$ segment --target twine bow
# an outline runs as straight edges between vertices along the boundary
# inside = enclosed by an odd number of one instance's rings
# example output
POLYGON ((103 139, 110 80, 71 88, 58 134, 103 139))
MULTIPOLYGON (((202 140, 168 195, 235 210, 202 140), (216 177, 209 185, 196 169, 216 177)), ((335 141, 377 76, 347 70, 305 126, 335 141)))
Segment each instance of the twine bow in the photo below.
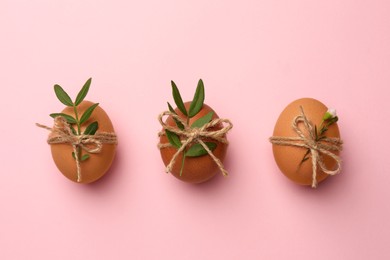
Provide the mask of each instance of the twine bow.
POLYGON ((54 119, 54 124, 53 128, 43 125, 37 123, 36 125, 41 128, 51 131, 51 135, 49 137, 47 141, 48 144, 70 144, 72 145, 75 158, 76 162, 77 174, 77 183, 82 181, 79 153, 79 148, 89 153, 95 154, 100 153, 104 144, 117 144, 117 138, 115 133, 111 133, 101 132, 94 135, 75 135, 72 131, 68 123, 65 118, 59 116, 54 119))
MULTIPOLYGON (((206 138, 210 138, 224 144, 228 144, 228 141, 225 136, 228 131, 232 129, 233 126, 230 120, 218 118, 213 120, 199 128, 192 128, 180 117, 176 114, 169 111, 165 111, 158 116, 158 120, 163 128, 163 130, 159 132, 159 136, 165 135, 165 130, 168 130, 180 136, 184 136, 184 139, 181 146, 176 152, 169 163, 166 167, 166 171, 167 173, 171 171, 176 161, 177 157, 180 153, 184 151, 187 146, 192 143, 199 143, 207 152, 217 165, 224 176, 227 176, 228 174, 222 163, 213 153, 208 147, 202 139, 206 138), (163 116, 171 116, 178 121, 184 126, 184 129, 182 130, 177 127, 170 126, 163 122, 163 116), (209 129, 221 124, 223 123, 227 124, 220 129, 215 130, 209 129)), ((158 148, 160 149, 173 146, 169 143, 159 143, 158 148)))
POLYGON ((329 175, 333 175, 338 174, 341 170, 341 160, 339 156, 333 153, 335 151, 341 151, 343 142, 340 138, 326 137, 323 138, 319 141, 316 140, 316 131, 311 124, 307 118, 302 107, 300 107, 301 115, 296 116, 293 121, 292 126, 298 137, 285 137, 273 136, 269 139, 271 143, 277 145, 300 147, 309 149, 312 159, 312 188, 317 188, 317 164, 323 172, 329 175), (333 170, 328 169, 325 165, 323 159, 322 155, 326 155, 331 157, 336 161, 337 167, 333 170), (307 137, 299 127, 299 123, 303 123, 305 129, 308 133, 307 137))

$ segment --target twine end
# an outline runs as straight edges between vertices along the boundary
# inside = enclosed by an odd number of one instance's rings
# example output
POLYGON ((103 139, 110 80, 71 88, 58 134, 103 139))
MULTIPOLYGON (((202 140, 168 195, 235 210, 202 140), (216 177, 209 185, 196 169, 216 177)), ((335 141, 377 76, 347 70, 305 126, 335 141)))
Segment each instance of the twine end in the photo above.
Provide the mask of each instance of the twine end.
POLYGON ((227 171, 225 170, 223 170, 222 173, 224 177, 228 177, 229 175, 227 171))

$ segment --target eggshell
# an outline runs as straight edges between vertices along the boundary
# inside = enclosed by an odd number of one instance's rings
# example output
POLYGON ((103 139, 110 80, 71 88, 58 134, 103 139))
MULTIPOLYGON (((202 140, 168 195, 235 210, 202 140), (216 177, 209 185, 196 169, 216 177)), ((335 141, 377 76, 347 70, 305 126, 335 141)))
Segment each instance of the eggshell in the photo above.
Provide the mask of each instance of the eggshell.
MULTIPOLYGON (((178 155, 178 156, 171 172, 175 177, 185 182, 192 183, 201 183, 207 181, 216 175, 220 171, 217 165, 210 155, 206 155, 198 157, 186 157, 182 174, 180 177, 180 171, 182 163, 182 153, 178 155)), ((201 139, 205 141, 217 142, 217 146, 213 152, 213 154, 223 162, 226 155, 228 145, 216 141, 212 139, 201 139)), ((177 149, 173 147, 169 147, 160 149, 161 157, 166 167, 169 164, 172 158, 177 151, 177 149)), ((199 113, 189 120, 190 125, 198 119, 204 116, 211 111, 214 112, 212 119, 220 118, 218 116, 212 108, 205 104, 204 104, 199 113)), ((171 116, 166 119, 166 124, 172 126, 177 126, 171 116)), ((169 143, 169 142, 165 134, 160 137, 160 144, 169 143)), ((187 118, 176 107, 175 112, 182 118, 187 118)), ((210 129, 215 130, 222 129, 222 124, 210 129)), ((185 105, 187 112, 191 102, 186 102, 185 105)))
MULTIPOLYGON (((90 158, 80 163, 81 169, 81 179, 80 183, 91 183, 101 178, 105 174, 112 164, 116 151, 116 144, 103 144, 102 149, 99 153, 94 154, 90 153, 90 158)), ((53 159, 57 167, 65 177, 77 183, 77 177, 76 160, 72 157, 73 147, 69 144, 51 144, 51 151, 53 159)), ((104 110, 99 106, 96 107, 91 116, 81 127, 82 133, 90 123, 97 121, 99 125, 97 132, 114 132, 114 129, 110 119, 104 110)), ((78 115, 81 116, 87 108, 95 103, 88 101, 83 101, 78 107, 78 115)), ((67 107, 61 112, 75 117, 75 115, 72 107, 67 107)), ((84 150, 82 154, 86 153, 84 150)))
MULTIPOLYGON (((299 147, 276 145, 273 144, 273 152, 276 163, 284 175, 294 182, 303 185, 312 185, 312 161, 311 157, 306 161, 300 164, 307 150, 308 149, 299 147)), ((324 104, 317 100, 310 98, 304 98, 291 102, 282 112, 277 121, 274 129, 273 136, 292 137, 298 137, 292 126, 292 123, 295 117, 301 114, 300 110, 300 106, 302 106, 305 114, 309 121, 314 125, 320 126, 323 116, 328 109, 324 104)), ((340 138, 340 134, 337 122, 336 124, 331 125, 325 135, 328 137, 333 137, 340 138)), ((336 166, 336 162, 328 156, 323 157, 325 165, 329 169, 334 169, 336 166)), ((326 179, 329 175, 322 172, 318 166, 317 171, 317 182, 319 183, 326 179)), ((300 124, 300 130, 305 128, 300 124)), ((335 154, 339 154, 338 152, 334 152, 335 154)))

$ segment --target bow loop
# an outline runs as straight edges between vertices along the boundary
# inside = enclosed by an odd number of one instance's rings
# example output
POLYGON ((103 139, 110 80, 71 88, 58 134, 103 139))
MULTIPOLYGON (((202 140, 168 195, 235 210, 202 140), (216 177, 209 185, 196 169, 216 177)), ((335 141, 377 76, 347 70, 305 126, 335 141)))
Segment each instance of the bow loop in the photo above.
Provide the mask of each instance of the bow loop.
POLYGON ((82 135, 77 138, 78 140, 77 145, 84 150, 89 153, 99 153, 102 149, 102 141, 92 135, 82 135))

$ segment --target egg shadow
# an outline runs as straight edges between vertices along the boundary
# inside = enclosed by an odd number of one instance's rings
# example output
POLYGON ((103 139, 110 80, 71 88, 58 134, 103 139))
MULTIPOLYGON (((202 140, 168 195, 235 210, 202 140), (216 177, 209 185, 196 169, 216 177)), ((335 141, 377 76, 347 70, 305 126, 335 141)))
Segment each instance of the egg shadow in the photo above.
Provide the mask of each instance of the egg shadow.
POLYGON ((342 173, 334 176, 329 176, 323 181, 319 183, 316 188, 312 188, 311 185, 298 185, 288 180, 291 184, 291 188, 293 192, 297 192, 298 195, 303 199, 310 201, 315 200, 325 204, 340 200, 340 196, 344 191, 346 189, 345 184, 345 179, 342 173))
POLYGON ((120 176, 121 171, 123 162, 123 158, 122 157, 124 153, 121 147, 117 146, 116 154, 111 166, 104 176, 98 180, 94 182, 90 183, 86 185, 85 186, 87 190, 91 190, 95 192, 100 192, 104 190, 104 192, 111 189, 114 184, 115 186, 115 184, 120 176))

